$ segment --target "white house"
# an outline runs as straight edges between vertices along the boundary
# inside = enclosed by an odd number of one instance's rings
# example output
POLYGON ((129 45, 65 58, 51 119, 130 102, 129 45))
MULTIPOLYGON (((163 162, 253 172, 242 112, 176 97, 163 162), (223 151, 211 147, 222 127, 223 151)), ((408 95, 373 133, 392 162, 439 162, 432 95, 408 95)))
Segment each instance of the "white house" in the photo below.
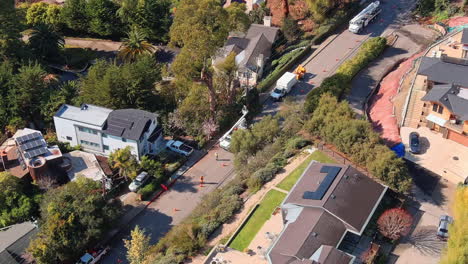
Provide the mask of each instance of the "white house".
POLYGON ((81 145, 84 150, 95 153, 104 155, 108 155, 115 150, 130 146, 133 154, 140 160, 143 155, 150 154, 155 154, 164 149, 164 142, 162 132, 162 128, 158 123, 156 114, 141 110, 135 109, 126 109, 114 110, 88 104, 84 104, 80 107, 68 105, 62 105, 54 117, 54 122, 58 140, 62 142, 68 142, 72 146, 81 145))

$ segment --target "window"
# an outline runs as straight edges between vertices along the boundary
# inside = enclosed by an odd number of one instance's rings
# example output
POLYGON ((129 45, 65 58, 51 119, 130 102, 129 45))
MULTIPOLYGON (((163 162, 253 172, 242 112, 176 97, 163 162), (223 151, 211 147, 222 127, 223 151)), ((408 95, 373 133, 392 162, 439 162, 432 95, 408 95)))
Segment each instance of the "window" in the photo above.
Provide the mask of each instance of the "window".
POLYGON ((437 104, 433 104, 433 106, 432 111, 434 112, 438 112, 436 113, 442 114, 443 112, 443 108, 444 110, 443 106, 437 104))
POLYGON ((441 114, 442 114, 444 108, 441 106, 439 106, 438 113, 441 114))
POLYGON ((109 150, 109 146, 107 145, 103 145, 103 149, 105 150, 109 150))
POLYGON ((93 147, 100 147, 100 145, 96 143, 87 141, 85 140, 80 140, 80 143, 83 145, 85 145, 93 147))
POLYGON ((102 137, 105 138, 109 137, 106 135, 108 134, 103 133, 102 132, 102 137))
POLYGON ((122 138, 123 143, 124 142, 126 142, 128 141, 124 138, 122 138))
POLYGON ((96 130, 91 129, 83 127, 79 127, 79 129, 78 127, 79 131, 88 133, 96 135, 98 134, 96 130))
POLYGON ((72 141, 72 137, 67 136, 66 139, 70 141, 72 141))

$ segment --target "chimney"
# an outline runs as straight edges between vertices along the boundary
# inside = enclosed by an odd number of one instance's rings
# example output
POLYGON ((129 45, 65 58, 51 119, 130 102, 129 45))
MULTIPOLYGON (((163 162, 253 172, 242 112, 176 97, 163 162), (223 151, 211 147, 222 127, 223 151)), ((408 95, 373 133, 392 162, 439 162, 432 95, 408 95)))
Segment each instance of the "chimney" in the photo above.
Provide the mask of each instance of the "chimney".
POLYGON ((264 20, 264 26, 271 27, 271 21, 272 17, 270 16, 264 16, 263 22, 264 20))

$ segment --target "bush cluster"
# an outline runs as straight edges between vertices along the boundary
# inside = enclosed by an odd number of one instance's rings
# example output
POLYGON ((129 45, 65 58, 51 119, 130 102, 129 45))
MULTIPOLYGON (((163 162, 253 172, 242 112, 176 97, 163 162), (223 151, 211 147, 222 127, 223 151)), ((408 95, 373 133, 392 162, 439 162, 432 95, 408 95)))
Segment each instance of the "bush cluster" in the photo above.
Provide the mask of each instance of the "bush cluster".
POLYGON ((329 93, 338 98, 339 98, 350 89, 352 78, 363 68, 367 66, 370 62, 378 57, 383 51, 386 46, 386 39, 382 37, 375 37, 365 42, 359 50, 356 56, 342 64, 337 70, 335 74, 325 79, 319 87, 313 90, 308 94, 306 99, 305 108, 308 113, 312 113, 317 106, 322 94, 329 93))
POLYGON ((396 156, 396 154, 383 144, 377 133, 373 131, 370 122, 363 120, 358 120, 354 118, 354 113, 346 102, 339 103, 336 97, 329 94, 324 94, 320 100, 318 105, 310 118, 304 127, 313 135, 319 137, 325 141, 334 145, 340 151, 346 154, 356 163, 367 168, 372 174, 394 190, 400 192, 407 192, 411 186, 412 181, 407 169, 404 161, 396 156))

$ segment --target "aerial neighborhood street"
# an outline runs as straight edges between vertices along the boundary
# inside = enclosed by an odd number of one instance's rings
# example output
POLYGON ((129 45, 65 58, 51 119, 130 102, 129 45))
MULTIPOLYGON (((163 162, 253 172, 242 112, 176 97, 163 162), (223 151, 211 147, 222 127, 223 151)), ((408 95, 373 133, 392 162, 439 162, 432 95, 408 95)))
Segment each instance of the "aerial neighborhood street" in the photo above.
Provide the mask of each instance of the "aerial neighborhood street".
POLYGON ((0 264, 98 264, 175 264, 182 263, 205 264, 372 264, 467 264, 468 212, 468 21, 466 1, 434 0, 331 1, 313 0, 89 0, 9 1, 0 2, 0 173, 0 264))

